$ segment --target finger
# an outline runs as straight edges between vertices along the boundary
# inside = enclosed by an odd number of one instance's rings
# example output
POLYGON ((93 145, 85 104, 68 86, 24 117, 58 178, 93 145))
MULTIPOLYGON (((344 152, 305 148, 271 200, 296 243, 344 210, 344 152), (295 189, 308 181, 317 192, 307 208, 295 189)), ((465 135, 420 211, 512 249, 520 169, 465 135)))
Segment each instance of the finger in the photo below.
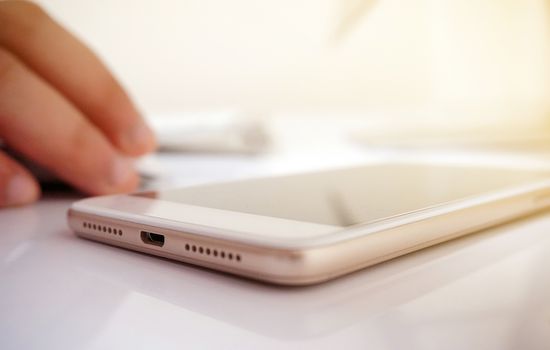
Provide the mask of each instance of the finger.
POLYGON ((137 176, 128 161, 120 155, 99 130, 92 124, 60 94, 8 52, 0 48, 0 135, 7 144, 83 191, 93 194, 99 194, 131 191, 137 186, 137 176))
POLYGON ((155 143, 153 135, 122 88, 97 57, 74 37, 57 24, 37 5, 22 1, 1 1, 0 6, 0 45, 11 51, 33 70, 58 90, 69 100, 100 129, 104 132, 112 143, 121 150, 130 155, 141 155, 154 149, 155 143))
POLYGON ((17 206, 35 201, 39 196, 40 190, 38 185, 29 172, 8 156, 0 151, 0 207, 17 206))

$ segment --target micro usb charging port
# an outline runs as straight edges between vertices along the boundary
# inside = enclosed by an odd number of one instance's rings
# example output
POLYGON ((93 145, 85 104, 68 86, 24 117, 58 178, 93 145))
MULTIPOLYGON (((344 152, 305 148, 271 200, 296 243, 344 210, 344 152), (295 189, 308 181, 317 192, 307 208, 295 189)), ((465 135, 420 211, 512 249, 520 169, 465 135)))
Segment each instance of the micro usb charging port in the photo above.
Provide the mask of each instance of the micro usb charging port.
POLYGON ((141 239, 144 243, 161 247, 164 245, 165 241, 165 236, 163 235, 145 231, 141 231, 141 239))

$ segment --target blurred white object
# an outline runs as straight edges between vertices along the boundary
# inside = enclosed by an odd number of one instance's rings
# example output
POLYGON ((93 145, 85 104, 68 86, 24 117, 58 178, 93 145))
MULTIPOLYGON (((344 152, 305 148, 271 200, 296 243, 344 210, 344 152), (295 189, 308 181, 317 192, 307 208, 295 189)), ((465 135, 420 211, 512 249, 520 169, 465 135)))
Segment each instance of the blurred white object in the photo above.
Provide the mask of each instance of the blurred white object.
POLYGON ((159 115, 148 119, 157 137, 160 151, 181 152, 233 153, 254 154, 265 152, 270 144, 268 135, 262 123, 255 119, 248 118, 239 113, 233 112, 202 112, 197 113, 186 113, 167 115, 159 115))
POLYGON ((436 151, 464 150, 483 152, 550 154, 550 132, 544 128, 532 129, 517 124, 515 128, 507 127, 494 127, 453 129, 449 128, 425 128, 418 130, 392 130, 370 129, 356 130, 351 133, 351 140, 370 148, 382 148, 419 150, 423 149, 436 151))

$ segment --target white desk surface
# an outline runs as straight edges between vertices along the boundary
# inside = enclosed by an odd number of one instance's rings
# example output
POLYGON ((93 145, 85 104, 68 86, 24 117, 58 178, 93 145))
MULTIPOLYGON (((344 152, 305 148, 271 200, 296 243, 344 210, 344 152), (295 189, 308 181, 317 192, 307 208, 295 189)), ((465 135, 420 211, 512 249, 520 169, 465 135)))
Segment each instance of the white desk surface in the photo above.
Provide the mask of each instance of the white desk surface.
MULTIPOLYGON (((76 196, 69 194, 50 194, 35 205, 0 211, 0 349, 180 349, 184 348, 219 349, 488 349, 550 349, 550 214, 540 214, 405 256, 324 284, 302 288, 285 288, 267 285, 78 238, 67 229, 66 210, 76 196)), ((181 156, 178 164, 188 169, 188 182, 198 182, 209 178, 223 178, 273 172, 281 167, 278 161, 235 157, 181 156)))

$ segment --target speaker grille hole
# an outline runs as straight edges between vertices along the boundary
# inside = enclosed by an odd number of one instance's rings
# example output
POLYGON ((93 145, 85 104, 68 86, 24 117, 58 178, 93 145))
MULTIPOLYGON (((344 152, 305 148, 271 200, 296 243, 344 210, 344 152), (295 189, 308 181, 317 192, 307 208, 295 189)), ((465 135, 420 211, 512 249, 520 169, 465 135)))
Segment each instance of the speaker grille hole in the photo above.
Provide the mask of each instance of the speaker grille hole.
POLYGON ((241 262, 243 257, 239 254, 236 254, 232 252, 226 252, 226 251, 203 246, 186 243, 184 247, 185 250, 190 252, 213 257, 220 259, 225 259, 233 261, 241 262))
POLYGON ((121 236, 123 235, 123 231, 120 229, 115 228, 111 226, 104 225, 87 222, 83 222, 82 224, 83 228, 94 231, 101 232, 109 234, 121 236))

